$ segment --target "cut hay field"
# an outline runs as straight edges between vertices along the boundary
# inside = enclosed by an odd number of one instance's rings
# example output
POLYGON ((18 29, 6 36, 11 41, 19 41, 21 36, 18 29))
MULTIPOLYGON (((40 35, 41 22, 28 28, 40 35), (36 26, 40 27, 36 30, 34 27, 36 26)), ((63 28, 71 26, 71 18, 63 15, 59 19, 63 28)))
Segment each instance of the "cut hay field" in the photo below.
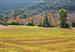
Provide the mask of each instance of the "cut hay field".
POLYGON ((13 28, 6 28, 8 27, 2 28, 1 26, 0 33, 0 52, 75 52, 75 29, 74 28, 72 29, 68 29, 54 28, 48 28, 38 27, 34 26, 36 27, 24 26, 13 26, 13 28))

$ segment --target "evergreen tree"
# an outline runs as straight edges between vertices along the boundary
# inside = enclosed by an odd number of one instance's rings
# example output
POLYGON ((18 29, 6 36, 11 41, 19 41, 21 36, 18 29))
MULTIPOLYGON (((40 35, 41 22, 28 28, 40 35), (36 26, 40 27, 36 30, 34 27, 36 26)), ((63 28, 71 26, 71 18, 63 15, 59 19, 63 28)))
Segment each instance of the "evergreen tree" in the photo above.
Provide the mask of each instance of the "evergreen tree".
POLYGON ((66 22, 67 20, 67 15, 68 17, 67 12, 66 10, 62 8, 62 9, 59 10, 59 12, 60 22, 61 28, 65 28, 69 26, 66 22))
POLYGON ((50 27, 51 25, 48 19, 48 16, 46 15, 43 22, 43 26, 46 27, 50 27))

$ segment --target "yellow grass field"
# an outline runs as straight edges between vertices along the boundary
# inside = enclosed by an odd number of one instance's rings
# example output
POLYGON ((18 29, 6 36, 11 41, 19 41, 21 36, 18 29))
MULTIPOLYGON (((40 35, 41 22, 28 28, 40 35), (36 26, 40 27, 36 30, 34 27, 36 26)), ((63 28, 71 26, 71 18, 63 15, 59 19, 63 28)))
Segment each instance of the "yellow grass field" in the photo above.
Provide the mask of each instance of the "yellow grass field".
POLYGON ((14 26, 14 28, 1 28, 0 31, 0 52, 75 52, 75 29, 74 28, 72 29, 68 29, 54 28, 48 28, 40 27, 34 26, 36 27, 24 26, 14 26))

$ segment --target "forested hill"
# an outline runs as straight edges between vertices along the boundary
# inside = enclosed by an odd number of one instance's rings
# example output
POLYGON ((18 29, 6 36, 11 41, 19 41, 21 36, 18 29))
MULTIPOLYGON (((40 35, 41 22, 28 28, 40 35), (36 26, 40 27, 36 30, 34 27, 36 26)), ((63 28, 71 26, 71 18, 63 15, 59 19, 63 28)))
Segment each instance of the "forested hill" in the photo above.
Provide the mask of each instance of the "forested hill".
POLYGON ((33 10, 32 13, 35 14, 35 13, 39 13, 50 10, 51 11, 55 11, 61 8, 65 8, 67 10, 71 11, 75 11, 75 0, 44 0, 43 2, 39 3, 28 8, 28 10, 33 10))
POLYGON ((25 7, 14 10, 12 10, 9 12, 8 13, 12 15, 12 14, 15 15, 13 14, 20 15, 25 15, 23 14, 28 15, 38 15, 46 12, 47 11, 56 11, 61 8, 64 8, 69 11, 73 11, 71 12, 75 11, 75 0, 42 0, 42 2, 38 2, 38 3, 30 6, 26 8, 25 7), (15 13, 15 11, 16 11, 16 12, 15 13))
POLYGON ((35 4, 39 2, 32 2, 32 0, 0 0, 0 12, 8 11, 12 9, 15 10, 13 9, 25 8, 27 7, 35 4))

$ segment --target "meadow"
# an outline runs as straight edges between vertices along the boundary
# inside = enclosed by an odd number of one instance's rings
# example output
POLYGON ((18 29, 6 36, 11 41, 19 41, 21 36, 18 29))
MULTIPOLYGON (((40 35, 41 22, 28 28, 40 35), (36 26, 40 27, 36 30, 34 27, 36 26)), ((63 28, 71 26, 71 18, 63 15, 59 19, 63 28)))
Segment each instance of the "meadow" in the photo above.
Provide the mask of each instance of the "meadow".
POLYGON ((0 52, 75 52, 75 28, 69 29, 54 28, 50 28, 40 27, 34 26, 36 27, 26 26, 14 26, 14 28, 4 28, 0 29, 0 52))

